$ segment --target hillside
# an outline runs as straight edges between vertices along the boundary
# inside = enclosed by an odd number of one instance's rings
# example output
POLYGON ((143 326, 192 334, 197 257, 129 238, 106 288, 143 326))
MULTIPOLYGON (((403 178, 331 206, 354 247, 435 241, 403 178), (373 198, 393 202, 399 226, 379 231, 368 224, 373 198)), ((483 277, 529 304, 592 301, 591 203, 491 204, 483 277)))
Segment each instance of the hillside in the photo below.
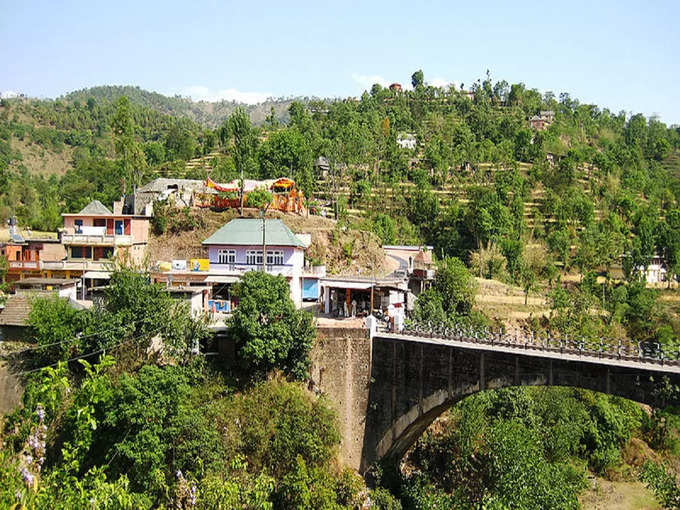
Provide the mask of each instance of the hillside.
MULTIPOLYGON (((505 314, 564 332, 617 337, 628 335, 639 341, 667 341, 673 335, 680 336, 680 323, 654 305, 655 297, 632 287, 643 269, 655 261, 678 275, 680 268, 680 131, 653 118, 614 112, 581 102, 567 95, 541 94, 521 83, 494 82, 489 75, 465 91, 434 87, 417 81, 412 91, 394 91, 375 85, 359 99, 289 103, 290 122, 254 124, 247 112, 234 110, 226 124, 213 131, 187 118, 195 104, 183 98, 169 98, 132 87, 99 87, 76 92, 57 101, 3 101, 0 111, 0 158, 4 163, 7 186, 0 188, 0 216, 17 215, 21 223, 38 230, 52 230, 60 225, 60 211, 75 211, 94 198, 108 204, 133 187, 159 176, 205 178, 223 182, 239 177, 266 179, 287 176, 293 178, 309 200, 310 209, 338 216, 337 226, 316 244, 311 257, 327 258, 330 271, 355 271, 352 260, 363 253, 369 235, 385 244, 429 244, 439 258, 457 257, 478 277, 520 289, 510 302, 486 301, 480 308, 492 320, 505 314), (126 119, 126 136, 114 131, 121 117, 126 119), (526 294, 540 294, 538 302, 519 303, 526 294), (643 320, 637 308, 657 312, 643 320), (39 178, 37 174, 61 174, 71 160, 62 177, 39 178), (131 96, 126 104, 120 94, 131 96)), ((176 256, 159 245, 158 258, 176 256)))
MULTIPOLYGON (((302 216, 270 211, 267 217, 280 218, 294 233, 309 233, 312 237, 312 244, 307 254, 309 260, 326 265, 328 274, 358 275, 357 274, 382 276, 391 271, 377 236, 371 232, 339 228, 335 221, 317 216, 302 216)), ((156 232, 151 238, 149 245, 149 258, 153 261, 169 261, 173 259, 203 258, 207 256, 201 242, 229 221, 238 215, 238 210, 219 212, 205 210, 188 212, 174 210, 164 213, 167 218, 167 231, 160 233, 156 232)), ((244 209, 244 217, 257 217, 257 211, 250 209, 244 209)))
POLYGON ((71 92, 59 99, 67 101, 78 101, 85 104, 89 98, 93 98, 99 102, 115 103, 122 96, 128 97, 133 104, 154 110, 167 115, 187 118, 205 127, 215 128, 222 124, 237 108, 243 108, 247 111, 252 122, 257 125, 261 125, 270 114, 273 107, 275 118, 280 122, 288 121, 288 108, 293 99, 269 99, 263 103, 253 104, 246 104, 229 101, 210 102, 206 101, 194 101, 187 97, 175 96, 167 96, 132 86, 99 86, 71 92))

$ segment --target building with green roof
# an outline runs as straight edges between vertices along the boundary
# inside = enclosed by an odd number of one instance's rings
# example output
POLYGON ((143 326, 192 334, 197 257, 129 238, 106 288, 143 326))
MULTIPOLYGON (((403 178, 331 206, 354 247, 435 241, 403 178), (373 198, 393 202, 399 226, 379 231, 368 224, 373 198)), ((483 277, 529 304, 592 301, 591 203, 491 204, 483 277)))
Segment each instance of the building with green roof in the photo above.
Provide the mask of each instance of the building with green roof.
POLYGON ((264 219, 265 231, 263 237, 263 220, 254 218, 239 218, 230 221, 202 242, 203 246, 207 247, 210 264, 210 273, 216 283, 221 276, 227 284, 231 275, 237 276, 251 270, 266 270, 269 274, 282 275, 289 281, 293 301, 300 307, 302 300, 302 278, 304 267, 304 252, 307 245, 298 237, 279 219, 264 219), (266 259, 263 267, 263 243, 266 259))

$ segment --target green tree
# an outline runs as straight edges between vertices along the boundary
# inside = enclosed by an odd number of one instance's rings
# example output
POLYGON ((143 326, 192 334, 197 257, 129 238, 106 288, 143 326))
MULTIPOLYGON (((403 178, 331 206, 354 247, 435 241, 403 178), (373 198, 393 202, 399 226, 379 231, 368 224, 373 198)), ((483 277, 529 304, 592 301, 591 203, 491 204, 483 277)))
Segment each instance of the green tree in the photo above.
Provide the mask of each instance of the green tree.
POLYGON ((417 90, 418 89, 422 88, 424 84, 424 75, 422 70, 418 70, 412 74, 411 81, 413 88, 417 90))
POLYGON ((465 315, 470 313, 474 304, 477 287, 477 283, 465 265, 461 260, 454 257, 448 257, 437 263, 437 270, 435 278, 434 287, 441 295, 443 300, 443 308, 448 313, 453 313, 465 315))
POLYGON ((146 159, 141 147, 136 138, 136 131, 137 127, 134 121, 129 100, 126 96, 122 96, 116 103, 116 113, 111 123, 111 127, 114 135, 114 145, 122 166, 123 172, 133 189, 140 185, 146 165, 146 159))
POLYGON ((219 136, 223 144, 232 141, 231 153, 236 170, 240 173, 241 179, 241 214, 243 214, 243 195, 244 177, 257 177, 257 162, 256 157, 257 153, 258 141, 256 131, 251 125, 250 119, 246 111, 239 106, 230 116, 219 131, 219 136))
POLYGON ((195 156, 196 148, 196 143, 193 135, 188 128, 178 123, 174 123, 167 134, 165 142, 165 150, 170 160, 175 160, 180 159, 185 161, 191 159, 195 156))
POLYGON ((191 396, 193 383, 191 371, 180 367, 159 367, 145 364, 136 375, 123 375, 114 390, 110 404, 104 409, 105 415, 102 426, 97 433, 95 452, 116 455, 117 462, 111 466, 112 473, 118 476, 126 473, 135 489, 159 495, 165 490, 166 474, 174 474, 177 470, 197 472, 224 460, 224 454, 218 431, 208 420, 208 415, 192 403, 191 396))
POLYGON ((37 297, 31 301, 31 309, 27 323, 36 342, 39 347, 38 354, 43 361, 65 360, 70 357, 68 354, 79 348, 78 335, 82 330, 87 320, 87 314, 72 307, 67 298, 53 297, 37 297))
POLYGON ((280 369, 285 373, 298 379, 306 377, 310 362, 308 357, 315 335, 312 317, 309 313, 296 309, 290 297, 289 285, 283 276, 275 276, 259 271, 248 271, 235 287, 234 294, 239 299, 239 304, 228 322, 228 334, 236 343, 237 355, 244 368, 257 370, 265 373, 273 369, 280 369))
POLYGON ((312 152, 304 136, 295 128, 284 128, 273 133, 258 147, 258 159, 260 167, 260 177, 269 179, 287 176, 297 181, 298 187, 304 191, 306 195, 311 196, 313 189, 312 164, 313 159, 312 152))
POLYGON ((273 199, 272 193, 271 193, 264 188, 260 188, 250 192, 248 195, 248 206, 264 211, 268 208, 271 203, 273 199))

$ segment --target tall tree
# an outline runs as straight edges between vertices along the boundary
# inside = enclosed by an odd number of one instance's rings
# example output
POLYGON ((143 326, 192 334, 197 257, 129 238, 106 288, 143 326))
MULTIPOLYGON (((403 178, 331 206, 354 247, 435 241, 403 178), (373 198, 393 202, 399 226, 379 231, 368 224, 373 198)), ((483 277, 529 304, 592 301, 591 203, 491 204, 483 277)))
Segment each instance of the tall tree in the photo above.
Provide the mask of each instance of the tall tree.
POLYGON ((244 180, 246 176, 254 176, 257 171, 256 154, 258 143, 256 130, 252 127, 249 116, 245 110, 241 108, 237 108, 231 116, 227 119, 226 125, 228 136, 233 142, 232 152, 235 165, 241 176, 241 202, 240 213, 243 214, 243 192, 244 180))
POLYGON ((131 184, 133 192, 140 183, 146 167, 146 158, 141 146, 137 140, 135 134, 137 127, 134 121, 129 100, 126 96, 122 96, 116 103, 116 112, 112 121, 111 126, 114 136, 114 144, 117 156, 119 157, 125 178, 129 180, 126 186, 131 184))
POLYGON ((424 83, 424 74, 422 70, 415 71, 412 75, 411 79, 413 88, 416 89, 422 88, 422 87, 424 83))

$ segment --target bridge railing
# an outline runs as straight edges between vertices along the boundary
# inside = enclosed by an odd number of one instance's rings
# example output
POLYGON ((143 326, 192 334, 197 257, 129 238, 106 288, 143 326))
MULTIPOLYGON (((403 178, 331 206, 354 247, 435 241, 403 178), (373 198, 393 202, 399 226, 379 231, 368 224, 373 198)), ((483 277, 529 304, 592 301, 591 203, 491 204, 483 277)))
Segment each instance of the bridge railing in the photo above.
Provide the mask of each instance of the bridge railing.
POLYGON ((448 327, 425 324, 412 324, 407 324, 402 334, 406 335, 496 346, 500 346, 565 354, 603 358, 662 364, 680 365, 680 348, 669 348, 656 342, 635 342, 618 339, 603 338, 596 340, 585 338, 571 338, 560 336, 528 334, 524 335, 494 331, 489 329, 483 330, 461 327, 448 327))

